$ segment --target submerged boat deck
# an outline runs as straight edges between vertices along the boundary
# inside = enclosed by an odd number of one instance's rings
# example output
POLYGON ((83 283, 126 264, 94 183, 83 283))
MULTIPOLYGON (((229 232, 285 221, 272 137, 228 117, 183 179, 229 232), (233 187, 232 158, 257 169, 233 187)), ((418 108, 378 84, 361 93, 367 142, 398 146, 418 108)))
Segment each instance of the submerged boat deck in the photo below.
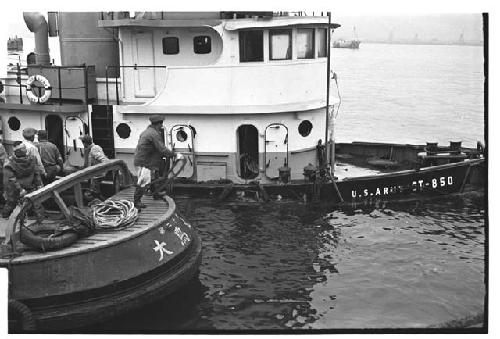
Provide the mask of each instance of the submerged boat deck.
MULTIPOLYGON (((33 250, 21 243, 19 245, 18 250, 22 255, 12 260, 18 262, 23 261, 27 261, 51 259, 62 256, 94 250, 114 244, 139 235, 158 225, 158 223, 168 218, 173 211, 174 206, 170 206, 165 200, 155 200, 149 196, 144 196, 142 200, 148 206, 142 210, 136 222, 132 226, 119 230, 99 231, 88 237, 79 239, 73 244, 68 247, 59 250, 44 253, 33 250)), ((128 187, 112 197, 114 199, 125 199, 133 202, 134 187, 128 187)), ((3 242, 5 235, 5 230, 8 220, 0 218, 0 242, 3 242)), ((63 219, 50 218, 42 223, 53 224, 64 222, 63 219)), ((36 222, 33 220, 28 220, 27 225, 36 222)), ((0 263, 9 259, 0 259, 0 263)))

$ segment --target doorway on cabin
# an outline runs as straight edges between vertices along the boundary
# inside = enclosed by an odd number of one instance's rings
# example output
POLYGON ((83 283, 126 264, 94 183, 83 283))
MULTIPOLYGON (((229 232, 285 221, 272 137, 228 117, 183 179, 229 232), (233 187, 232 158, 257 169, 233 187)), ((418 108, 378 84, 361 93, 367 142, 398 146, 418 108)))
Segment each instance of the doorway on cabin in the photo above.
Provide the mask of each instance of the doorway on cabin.
POLYGON ((47 139, 51 142, 56 145, 60 153, 63 160, 64 161, 66 157, 64 143, 64 130, 63 121, 61 117, 57 115, 47 115, 45 119, 45 129, 47 133, 47 139))
POLYGON ((258 148, 259 136, 258 131, 256 127, 252 125, 242 125, 237 128, 238 149, 238 153, 240 176, 243 179, 255 179, 259 174, 259 146, 258 148))

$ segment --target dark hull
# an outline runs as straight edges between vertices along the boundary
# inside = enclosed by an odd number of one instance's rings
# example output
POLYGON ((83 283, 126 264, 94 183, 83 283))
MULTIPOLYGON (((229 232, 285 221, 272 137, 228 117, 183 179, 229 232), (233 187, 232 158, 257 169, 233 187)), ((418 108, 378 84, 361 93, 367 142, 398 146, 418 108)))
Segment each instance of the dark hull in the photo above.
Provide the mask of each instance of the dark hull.
POLYGON ((425 168, 418 170, 410 170, 367 177, 349 178, 337 183, 339 191, 344 201, 348 203, 355 203, 370 200, 383 199, 403 199, 444 195, 463 192, 466 190, 482 190, 481 176, 483 160, 473 162, 466 162, 442 165, 425 168))
POLYGON ((174 189, 174 195, 201 196, 213 198, 217 200, 246 197, 260 200, 288 198, 310 201, 320 201, 337 204, 342 203, 355 203, 380 200, 416 199, 472 191, 484 192, 485 178, 485 164, 484 159, 478 159, 463 162, 441 165, 415 170, 406 170, 361 177, 349 178, 335 181, 335 185, 330 182, 316 183, 304 182, 296 182, 288 184, 273 184, 251 185, 235 184, 230 187, 231 192, 227 193, 229 186, 213 184, 175 184, 174 189))
POLYGON ((96 323, 99 323, 154 302, 171 294, 183 286, 198 274, 201 261, 201 244, 198 237, 193 237, 193 241, 182 257, 145 274, 103 288, 72 294, 44 299, 22 300, 31 310, 37 323, 37 333, 49 333, 66 332, 71 329, 76 329, 96 323))

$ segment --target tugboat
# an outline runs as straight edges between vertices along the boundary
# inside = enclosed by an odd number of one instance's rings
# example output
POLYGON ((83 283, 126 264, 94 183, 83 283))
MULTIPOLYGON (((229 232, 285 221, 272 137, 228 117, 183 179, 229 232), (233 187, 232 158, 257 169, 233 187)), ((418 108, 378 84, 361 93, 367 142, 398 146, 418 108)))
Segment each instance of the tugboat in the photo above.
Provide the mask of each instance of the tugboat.
POLYGON ((201 259, 201 243, 196 231, 179 213, 173 200, 165 195, 159 201, 147 196, 144 201, 148 206, 128 226, 116 229, 102 228, 87 237, 79 237, 74 227, 75 209, 83 210, 87 208, 83 186, 91 178, 113 173, 112 186, 115 190, 108 201, 132 200, 134 187, 130 185, 131 177, 123 160, 112 160, 107 162, 78 171, 25 196, 10 218, 0 220, 0 267, 9 269, 9 332, 26 332, 47 333, 62 332, 100 322, 145 305, 174 292, 197 275, 201 259), (58 206, 61 218, 48 218, 42 221, 29 216, 30 206, 46 203, 50 200, 58 206), (44 231, 52 234, 48 238, 43 236, 44 231))
MULTIPOLYGON (((369 169, 349 172, 361 174, 352 179, 336 173, 333 108, 339 101, 330 89, 336 79, 330 68, 331 31, 341 26, 331 22, 331 15, 308 16, 290 12, 136 12, 132 15, 128 12, 51 12, 48 21, 39 13, 25 13, 25 22, 34 33, 37 46, 36 64, 28 67, 26 75, 19 72, 5 79, 5 103, 0 103, 4 137, 7 148, 20 139, 23 125, 45 130, 64 155, 68 172, 83 165, 83 146, 78 137, 82 134, 92 134, 95 143, 101 145, 109 158, 121 159, 132 169, 133 154, 141 131, 147 126, 149 117, 154 114, 164 114, 164 140, 174 151, 183 153, 187 161, 174 185, 175 194, 206 194, 221 200, 245 191, 260 200, 267 200, 272 194, 300 199, 316 196, 333 203, 349 202, 353 190, 364 192, 366 180, 393 180, 384 172, 374 172, 369 169), (50 65, 47 43, 48 35, 60 38, 62 66, 50 65)), ((448 159, 449 165, 427 162, 418 168, 432 167, 428 171, 445 171, 436 178, 453 176, 458 168, 464 169, 451 185, 423 187, 429 194, 458 193, 478 168, 483 168, 484 156, 468 151, 461 159, 448 159)), ((392 172, 407 171, 398 175, 408 186, 421 179, 416 169, 420 161, 417 155, 426 145, 415 145, 400 160, 408 161, 406 167, 391 167, 392 172)), ((395 145, 385 145, 385 153, 379 155, 398 157, 395 145)), ((389 193, 376 198, 400 197, 389 193)), ((365 199, 364 194, 356 194, 357 199, 365 199)))

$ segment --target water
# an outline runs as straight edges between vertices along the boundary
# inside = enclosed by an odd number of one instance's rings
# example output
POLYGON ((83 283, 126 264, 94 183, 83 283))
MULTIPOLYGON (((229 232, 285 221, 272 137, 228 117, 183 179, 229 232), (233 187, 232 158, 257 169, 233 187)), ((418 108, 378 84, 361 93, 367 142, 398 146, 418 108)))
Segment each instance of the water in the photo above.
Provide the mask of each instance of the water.
POLYGON ((342 100, 336 122, 336 142, 367 141, 422 144, 428 141, 435 141, 447 146, 450 140, 462 140, 464 145, 475 147, 477 141, 484 141, 484 93, 483 46, 409 45, 361 44, 360 50, 342 49, 332 49, 333 67, 338 76, 338 83, 342 100))
MULTIPOLYGON (((374 207, 336 209, 331 206, 314 207, 297 202, 274 202, 267 204, 226 203, 220 206, 206 200, 178 200, 179 208, 199 231, 203 244, 203 261, 198 279, 174 295, 142 310, 86 330, 90 332, 137 332, 255 330, 414 328, 461 326, 480 323, 483 317, 485 293, 485 201, 481 196, 443 198, 424 202, 384 203, 374 207)), ((343 100, 336 126, 336 141, 366 141, 422 143, 433 140, 446 144, 451 140, 463 140, 465 145, 474 146, 477 140, 484 140, 482 65, 482 48, 466 46, 418 46, 362 44, 360 50, 334 49, 335 65, 343 100)))

